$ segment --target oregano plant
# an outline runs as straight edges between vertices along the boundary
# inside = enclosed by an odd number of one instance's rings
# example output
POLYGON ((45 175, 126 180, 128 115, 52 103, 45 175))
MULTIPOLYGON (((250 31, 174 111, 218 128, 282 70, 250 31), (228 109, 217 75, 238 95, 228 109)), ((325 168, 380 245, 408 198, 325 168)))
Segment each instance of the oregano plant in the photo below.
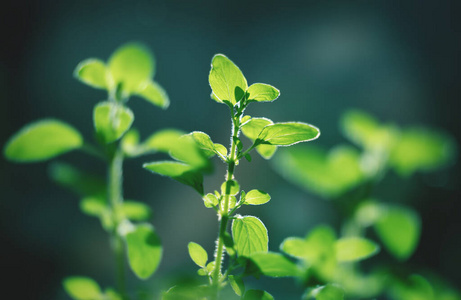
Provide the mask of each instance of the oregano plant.
POLYGON ((155 71, 155 59, 147 47, 138 43, 128 43, 118 48, 111 56, 107 62, 94 58, 83 60, 75 69, 74 76, 82 83, 107 92, 107 99, 94 105, 93 117, 95 140, 84 139, 78 130, 66 122, 54 119, 40 120, 27 125, 10 138, 4 149, 4 155, 8 160, 19 163, 30 163, 46 161, 74 150, 81 151, 105 162, 107 167, 107 178, 105 182, 96 176, 88 174, 69 164, 55 163, 51 166, 51 177, 60 184, 69 188, 81 195, 80 208, 83 213, 100 219, 103 229, 109 234, 111 248, 115 257, 115 289, 109 288, 103 291, 95 280, 87 277, 75 276, 66 278, 63 282, 64 289, 71 298, 79 300, 123 300, 132 298, 126 287, 125 261, 128 260, 129 265, 136 276, 144 280, 150 277, 156 270, 161 260, 162 250, 160 239, 152 225, 147 222, 151 217, 151 209, 141 201, 125 200, 123 193, 123 163, 127 159, 163 150, 158 137, 174 130, 166 130, 155 133, 141 143, 138 132, 132 128, 134 114, 128 106, 128 100, 133 96, 143 99, 165 110, 169 105, 169 99, 165 91, 153 78, 155 71))
POLYGON ((193 242, 189 243, 188 250, 191 258, 199 267, 198 274, 209 279, 205 285, 189 287, 175 286, 163 294, 164 299, 196 299, 202 297, 206 299, 219 299, 220 290, 229 283, 237 295, 244 299, 273 299, 269 292, 260 290, 246 289, 242 278, 252 274, 253 259, 257 261, 260 268, 269 270, 277 274, 297 274, 298 270, 296 265, 279 254, 268 252, 268 232, 263 222, 257 217, 237 214, 238 209, 244 205, 261 205, 267 203, 271 198, 268 193, 259 189, 242 190, 247 185, 238 182, 235 171, 237 167, 244 159, 251 163, 251 151, 256 150, 264 159, 270 159, 278 148, 315 140, 320 134, 319 129, 309 124, 300 122, 289 122, 275 123, 267 118, 244 115, 245 110, 250 104, 276 101, 280 94, 279 90, 269 84, 255 83, 249 86, 241 70, 228 58, 220 53, 212 58, 209 80, 212 92, 210 97, 218 103, 226 105, 230 110, 231 128, 230 145, 228 149, 223 145, 215 142, 205 132, 195 131, 181 137, 171 144, 170 155, 175 160, 146 163, 144 167, 152 172, 172 178, 195 189, 202 197, 205 206, 216 211, 219 222, 215 253, 211 258, 201 245, 193 242), (225 179, 220 188, 205 194, 203 186, 203 172, 206 168, 208 159, 216 155, 228 166, 225 179), (250 142, 247 147, 241 139, 241 132, 250 142), (224 256, 229 257, 226 264, 224 256), (198 152, 194 147, 202 151, 198 152))

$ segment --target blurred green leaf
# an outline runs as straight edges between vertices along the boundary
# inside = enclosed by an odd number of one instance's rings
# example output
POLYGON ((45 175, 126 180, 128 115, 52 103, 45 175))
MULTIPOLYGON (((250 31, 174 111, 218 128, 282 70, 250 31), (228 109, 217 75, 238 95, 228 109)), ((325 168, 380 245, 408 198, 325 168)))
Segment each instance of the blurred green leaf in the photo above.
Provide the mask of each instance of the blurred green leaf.
POLYGON ((341 128, 345 136, 350 140, 355 143, 359 145, 364 146, 370 145, 374 135, 378 129, 379 125, 378 121, 368 114, 362 111, 358 110, 350 110, 345 112, 340 120, 341 128))
POLYGON ((229 275, 228 278, 230 284, 236 295, 241 296, 244 294, 245 290, 245 286, 243 280, 239 277, 237 277, 233 275, 229 275))
POLYGON ((395 280, 393 284, 390 289, 390 295, 392 295, 393 299, 400 300, 440 300, 434 297, 434 291, 432 285, 423 277, 417 274, 412 274, 408 279, 403 281, 395 280))
POLYGON ((139 221, 143 221, 147 220, 151 217, 152 213, 152 212, 149 206, 141 202, 134 201, 130 200, 125 200, 122 204, 120 208, 121 212, 123 216, 130 220, 139 221))
POLYGON ((302 142, 310 141, 316 139, 320 135, 320 131, 315 127, 309 124, 297 122, 288 122, 286 123, 280 123, 272 124, 265 126, 258 136, 255 142, 257 144, 268 144, 276 146, 289 146, 297 143, 302 142))
POLYGON ((178 140, 181 136, 185 134, 185 132, 179 130, 173 129, 164 129, 150 135, 142 144, 144 151, 153 151, 168 152, 175 147, 178 142, 178 140))
POLYGON ((130 109, 121 105, 111 102, 100 102, 95 106, 93 116, 94 125, 96 132, 103 142, 108 143, 114 142, 122 136, 131 126, 134 119, 134 115, 130 109))
POLYGON ((73 277, 69 277, 63 280, 63 285, 65 290, 70 297, 76 300, 102 300, 103 298, 102 292, 99 286, 93 279, 85 277, 80 277, 77 276, 73 277))
POLYGON ((340 287, 334 284, 329 284, 308 290, 305 298, 309 299, 324 300, 340 300, 344 299, 344 290, 340 287))
POLYGON ((399 139, 391 154, 390 161, 391 164, 399 174, 405 176, 409 175, 418 170, 429 171, 445 165, 453 160, 456 152, 455 144, 451 137, 442 133, 422 128, 411 128, 402 131, 399 139))
POLYGON ((184 184, 192 187, 203 196, 203 175, 195 170, 194 168, 189 165, 180 162, 172 161, 159 161, 161 162, 144 163, 143 167, 154 173, 170 177, 184 184))
POLYGON ((83 139, 79 132, 71 126, 59 120, 45 119, 28 124, 21 129, 9 139, 4 148, 4 155, 9 160, 22 163, 31 162, 38 162, 53 158, 59 155, 81 147, 83 144, 83 139))
POLYGON ((253 289, 246 291, 243 297, 242 296, 242 300, 274 300, 273 296, 267 292, 262 290, 256 290, 253 289))
POLYGON ((148 81, 153 77, 155 69, 155 61, 153 55, 144 45, 137 43, 128 43, 118 48, 111 56, 108 63, 108 67, 113 78, 115 87, 120 85, 125 94, 129 95, 138 91, 143 88, 148 81))
POLYGON ((162 249, 159 237, 158 236, 151 225, 146 223, 144 224, 136 225, 134 230, 126 234, 125 238, 127 243, 127 247, 129 264, 134 273, 141 279, 146 279, 153 274, 159 265, 162 254, 162 249))
POLYGON ((380 216, 375 224, 375 229, 377 234, 382 241, 386 249, 397 258, 401 260, 406 260, 415 251, 418 244, 421 231, 421 221, 418 215, 414 211, 407 208, 396 206, 383 206, 382 204, 380 216))
POLYGON ((254 205, 259 205, 267 203, 271 198, 270 195, 260 190, 256 190, 256 189, 248 192, 245 197, 245 204, 254 205))
POLYGON ((133 157, 138 155, 141 154, 141 150, 139 144, 140 137, 139 136, 139 132, 135 129, 130 129, 122 138, 120 144, 123 151, 127 156, 129 156, 133 157))
POLYGON ((257 266, 263 275, 267 276, 274 277, 296 277, 302 274, 296 264, 289 260, 281 254, 272 252, 268 252, 266 253, 255 253, 251 254, 250 258, 257 266))
POLYGON ((106 289, 104 295, 105 293, 104 300, 123 300, 123 297, 121 295, 111 288, 107 288, 109 289, 106 289))
POLYGON ((86 197, 81 200, 80 203, 80 210, 85 214, 86 214, 90 216, 100 217, 108 207, 105 199, 101 197, 89 196, 91 197, 86 197))
POLYGON ((212 165, 206 154, 199 146, 195 141, 191 135, 182 135, 173 146, 169 152, 170 156, 177 160, 184 162, 198 170, 205 172, 210 172, 212 169, 212 165))
POLYGON ((243 98, 248 87, 247 82, 243 74, 235 64, 225 56, 221 54, 218 54, 213 57, 209 77, 209 83, 212 89, 214 95, 218 102, 228 101, 234 105, 243 98))
POLYGON ((350 237, 346 238, 342 238, 336 241, 335 247, 336 253, 336 257, 339 262, 350 262, 362 260, 374 255, 379 252, 379 246, 375 243, 369 240, 363 238, 355 237, 350 237))
POLYGON ((145 83, 145 84, 136 94, 151 103, 163 109, 165 109, 169 107, 170 103, 170 101, 167 93, 166 92, 157 82, 150 80, 145 83))
POLYGON ((268 235, 267 230, 263 223, 257 218, 252 216, 246 216, 242 217, 240 216, 233 220, 232 227, 232 236, 234 241, 234 245, 235 249, 240 256, 249 256, 253 253, 260 252, 268 252, 268 235))
POLYGON ((74 76, 82 82, 86 84, 95 88, 106 89, 108 88, 106 79, 107 75, 107 70, 106 66, 104 62, 98 59, 91 58, 83 61, 79 63, 74 71, 74 76))
POLYGON ((237 181, 233 180, 227 180, 229 181, 225 181, 221 186, 221 194, 224 195, 235 195, 239 193, 240 189, 240 187, 237 181), (228 188, 229 186, 229 190, 227 190, 228 188))
POLYGON ((300 146, 284 150, 275 160, 275 170, 279 171, 286 179, 307 190, 328 198, 338 196, 344 193, 363 182, 365 176, 360 163, 360 153, 354 148, 347 146, 338 146, 334 148, 328 153, 322 149, 314 146, 300 146))
POLYGON ((274 87, 270 85, 262 83, 256 83, 249 86, 247 92, 249 101, 266 102, 271 102, 275 100, 279 97, 280 93, 280 91, 274 87))
POLYGON ((206 251, 203 248, 203 247, 196 243, 192 242, 188 243, 188 248, 189 254, 191 258, 198 266, 202 267, 206 267, 206 264, 208 260, 208 256, 206 251))

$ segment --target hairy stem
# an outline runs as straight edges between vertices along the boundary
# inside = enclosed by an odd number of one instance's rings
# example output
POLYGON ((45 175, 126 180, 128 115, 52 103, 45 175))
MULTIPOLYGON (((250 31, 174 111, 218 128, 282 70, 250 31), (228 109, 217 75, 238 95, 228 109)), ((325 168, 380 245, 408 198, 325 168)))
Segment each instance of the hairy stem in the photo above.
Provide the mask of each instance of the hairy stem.
POLYGON ((123 159, 124 157, 121 149, 117 149, 112 156, 110 160, 108 179, 108 192, 110 203, 111 213, 112 211, 113 228, 111 234, 111 245, 115 256, 116 264, 116 286, 118 291, 122 296, 126 300, 125 274, 124 257, 124 248, 123 241, 117 230, 120 222, 119 217, 119 210, 123 201, 122 192, 123 159))

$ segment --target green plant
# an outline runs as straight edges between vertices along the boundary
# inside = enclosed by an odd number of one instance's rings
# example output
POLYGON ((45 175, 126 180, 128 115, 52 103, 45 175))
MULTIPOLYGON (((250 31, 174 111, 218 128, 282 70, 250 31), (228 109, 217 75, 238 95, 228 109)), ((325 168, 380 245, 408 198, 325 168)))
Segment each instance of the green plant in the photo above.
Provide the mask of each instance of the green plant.
POLYGON ((235 178, 235 169, 243 158, 251 162, 250 152, 254 149, 265 159, 271 158, 279 146, 290 146, 297 143, 315 140, 321 132, 315 127, 305 123, 297 122, 275 123, 266 118, 257 118, 243 115, 245 110, 250 103, 271 102, 278 98, 280 92, 270 85, 258 83, 248 86, 247 81, 238 67, 224 55, 218 54, 213 57, 209 77, 209 81, 212 91, 211 98, 217 102, 227 105, 229 109, 232 127, 229 151, 223 145, 216 143, 205 133, 196 131, 181 137, 171 144, 170 155, 176 160, 147 163, 143 166, 152 172, 169 177, 191 186, 202 196, 205 207, 215 209, 220 223, 213 262, 209 262, 207 252, 198 244, 191 242, 188 247, 191 258, 200 268, 197 273, 210 279, 207 285, 188 287, 175 286, 164 294, 164 299, 195 299, 200 297, 214 299, 219 298, 219 292, 225 284, 229 283, 237 295, 245 299, 273 299, 268 292, 255 290, 245 290, 242 278, 255 273, 253 259, 260 268, 291 275, 298 272, 297 267, 290 261, 278 254, 268 252, 268 232, 262 221, 253 216, 242 216, 235 213, 242 205, 260 205, 268 202, 271 197, 265 192, 254 188, 246 192, 240 189, 240 185, 235 178), (219 191, 204 194, 203 183, 203 172, 209 168, 208 158, 217 155, 227 166, 227 173, 219 191), (251 145, 245 149, 240 138, 241 132, 251 141, 251 145), (228 263, 223 267, 225 250, 229 257, 228 263), (228 222, 232 220, 231 235, 228 231, 228 222), (198 147, 203 152, 199 152, 194 147, 198 147))
POLYGON ((331 200, 342 218, 341 231, 342 238, 337 241, 335 231, 329 226, 319 226, 310 231, 305 238, 293 237, 287 238, 280 247, 284 253, 298 260, 302 270, 301 275, 296 277, 308 288, 304 297, 320 299, 343 299, 338 297, 325 297, 317 295, 324 287, 314 287, 319 284, 341 293, 347 298, 371 298, 385 295, 396 300, 419 299, 429 300, 438 299, 460 299, 460 295, 441 281, 427 276, 411 275, 414 271, 408 268, 403 273, 401 264, 409 258, 417 248, 421 232, 421 219, 416 211, 406 205, 384 201, 374 194, 375 187, 385 178, 388 170, 394 170, 401 178, 406 179, 416 171, 431 171, 449 164, 453 159, 456 152, 455 144, 451 137, 443 133, 421 127, 401 128, 394 124, 382 124, 370 115, 358 110, 352 110, 345 113, 341 121, 341 128, 344 134, 356 146, 346 145, 339 145, 328 151, 313 146, 290 149, 280 154, 275 161, 275 170, 279 171, 286 179, 315 194, 331 200), (377 252, 380 246, 364 237, 371 234, 369 229, 373 229, 374 236, 378 238, 386 251, 397 263, 398 269, 388 262, 385 267, 376 265, 368 272, 363 272, 357 262, 377 252), (347 240, 351 249, 347 250, 344 244, 337 244, 347 240))
POLYGON ((169 106, 169 99, 162 87, 152 80, 155 69, 155 59, 146 47, 137 43, 129 43, 118 48, 106 63, 98 59, 87 59, 78 64, 74 74, 77 79, 90 86, 107 91, 107 100, 96 104, 93 111, 93 119, 97 145, 93 145, 83 139, 82 135, 74 128, 65 122, 53 119, 46 119, 31 123, 10 138, 4 149, 4 154, 7 159, 20 163, 28 163, 45 161, 73 150, 79 150, 107 163, 107 183, 97 177, 87 174, 68 164, 56 163, 51 166, 51 177, 59 183, 74 190, 82 196, 80 207, 83 213, 99 218, 103 227, 111 237, 111 247, 115 257, 116 290, 109 288, 103 292, 97 283, 92 279, 78 276, 66 278, 63 283, 65 289, 72 298, 80 300, 115 299, 129 299, 125 284, 125 256, 127 256, 130 267, 140 279, 146 279, 152 275, 158 267, 162 253, 160 240, 152 225, 146 222, 151 216, 151 209, 142 202, 125 200, 122 192, 123 166, 125 159, 160 151, 155 141, 157 137, 167 131, 162 131, 149 137, 145 142, 139 144, 139 134, 135 129, 131 129, 134 118, 133 112, 126 105, 131 96, 136 96, 164 109, 169 106))

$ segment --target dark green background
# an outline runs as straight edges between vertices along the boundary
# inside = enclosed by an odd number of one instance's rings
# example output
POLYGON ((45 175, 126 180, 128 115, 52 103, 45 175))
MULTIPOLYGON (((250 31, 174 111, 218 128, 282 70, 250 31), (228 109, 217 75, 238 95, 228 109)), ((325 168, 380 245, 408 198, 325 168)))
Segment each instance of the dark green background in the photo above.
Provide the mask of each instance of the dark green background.
MULTIPOLYGON (((224 53, 240 67, 250 83, 261 82, 272 84, 281 90, 281 97, 273 104, 252 105, 246 113, 255 116, 265 116, 277 121, 303 121, 319 126, 323 134, 316 143, 328 146, 346 142, 338 131, 338 119, 344 110, 352 107, 364 109, 382 119, 404 125, 416 124, 443 129, 460 141, 460 30, 458 1, 257 1, 183 0, 143 1, 42 1, 8 1, 0 10, 3 31, 0 51, 0 144, 27 122, 46 117, 55 117, 73 124, 88 137, 92 137, 92 107, 107 96, 103 92, 84 86, 72 77, 73 68, 82 60, 89 57, 107 58, 116 47, 128 41, 141 41, 153 50, 157 59, 156 79, 167 91, 171 100, 170 109, 163 111, 139 99, 132 99, 129 104, 136 115, 135 125, 144 137, 156 130, 167 127, 208 132, 215 142, 227 144, 230 131, 227 108, 209 99, 208 76, 211 58, 216 53, 224 53)), ((9 299, 66 299, 59 283, 67 275, 83 275, 93 277, 104 286, 112 284, 112 258, 109 254, 108 241, 97 221, 81 214, 78 209, 78 198, 50 181, 46 175, 48 163, 17 165, 0 159, 0 217, 1 235, 0 258, 2 273, 2 298, 9 299)), ((160 269, 144 286, 165 287, 177 274, 190 274, 195 269, 186 252, 187 242, 192 240, 203 245, 212 254, 217 228, 216 218, 212 210, 205 209, 199 196, 191 189, 170 180, 152 175, 141 169, 142 162, 159 159, 159 155, 127 162, 125 176, 125 197, 147 202, 154 210, 153 222, 162 238, 165 252, 160 269)), ((460 168, 456 165, 441 172, 415 176, 404 183, 392 174, 381 184, 377 194, 383 201, 406 203, 422 212, 423 230, 420 247, 408 263, 418 270, 433 269, 456 285, 461 286, 460 168)), ((269 163, 255 156, 251 164, 243 162, 235 173, 243 189, 260 188, 273 195, 267 206, 244 209, 242 213, 255 214, 263 220, 270 233, 269 249, 276 250, 284 237, 304 235, 313 225, 323 222, 339 225, 331 204, 289 184, 273 171, 269 163)), ((58 159, 77 164, 87 170, 103 175, 105 166, 76 152, 58 159)), ((272 283, 271 292, 280 299, 289 299, 288 290, 300 296, 291 280, 280 280, 279 288, 272 283)), ((224 167, 216 160, 216 173, 205 180, 206 191, 217 189, 224 176, 224 167)), ((138 284, 130 273, 129 281, 138 284)))

